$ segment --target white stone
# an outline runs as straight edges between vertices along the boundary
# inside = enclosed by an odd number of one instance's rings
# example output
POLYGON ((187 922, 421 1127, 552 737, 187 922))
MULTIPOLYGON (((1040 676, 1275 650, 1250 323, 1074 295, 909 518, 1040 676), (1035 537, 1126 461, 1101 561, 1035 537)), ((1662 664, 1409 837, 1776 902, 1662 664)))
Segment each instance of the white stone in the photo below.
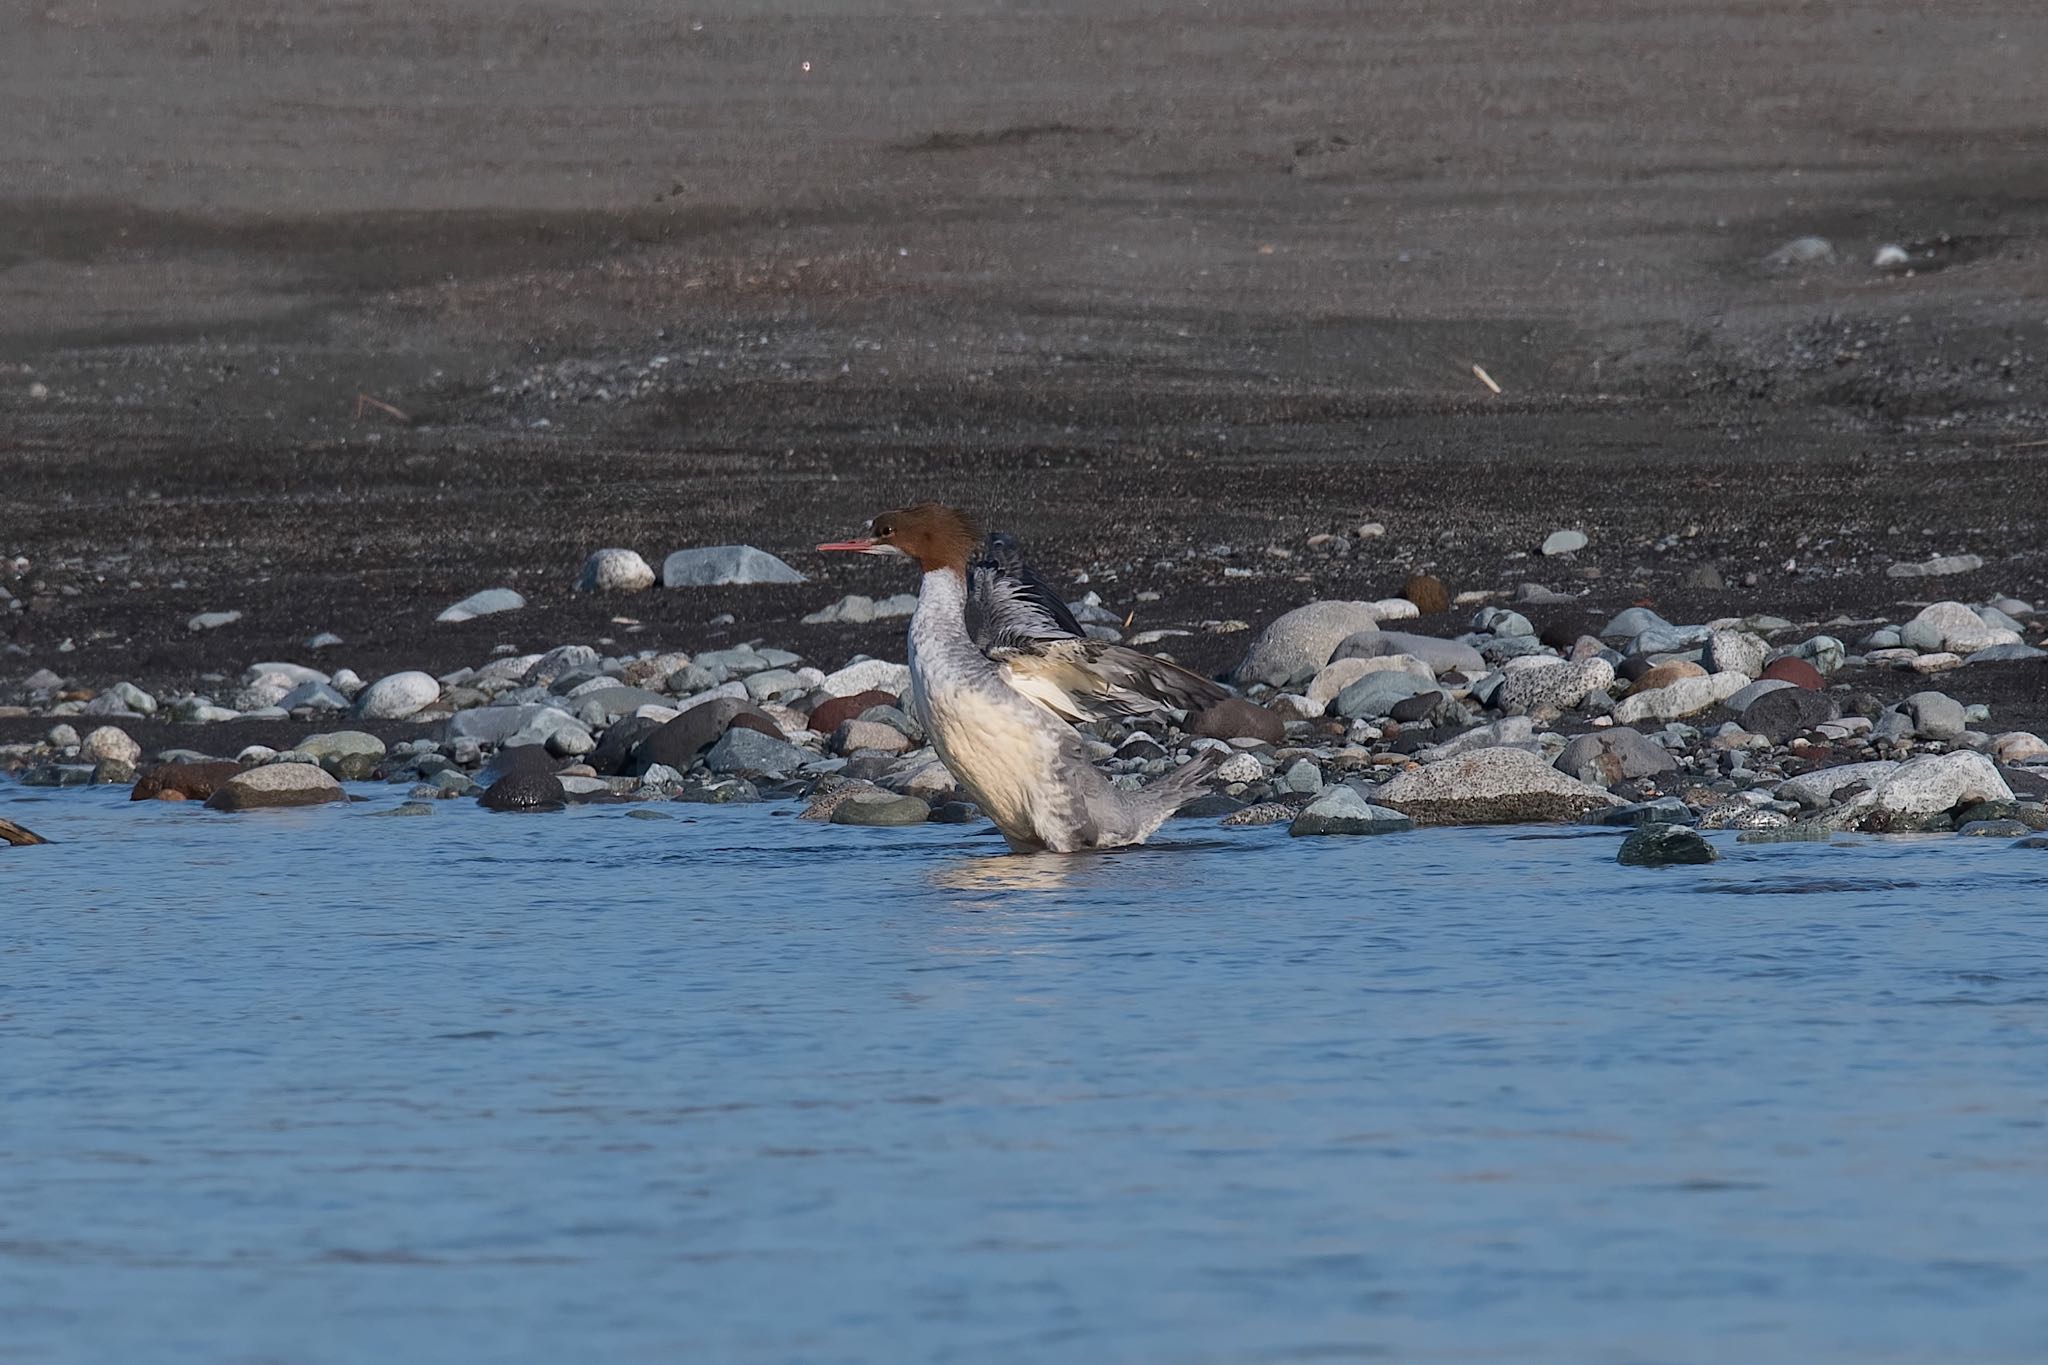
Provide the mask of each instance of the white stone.
POLYGON ((1907 760, 1872 788, 1878 808, 1909 815, 1924 815, 1950 810, 1959 804, 2012 799, 2014 795, 1992 761, 1981 753, 1962 751, 1945 754, 1925 755, 1907 760))
POLYGON ((299 685, 289 674, 281 672, 267 672, 257 673, 253 671, 245 677, 245 683, 235 694, 232 700, 239 711, 251 711, 276 705, 299 685))
POLYGON ((1752 681, 1747 675, 1731 672, 1721 672, 1702 677, 1681 678, 1664 687, 1634 694, 1617 703, 1612 714, 1617 724, 1633 724, 1646 720, 1666 721, 1700 713, 1733 696, 1752 681))
POLYGON ((831 696, 848 696, 869 690, 879 690, 902 696, 909 690, 910 674, 908 665, 873 659, 856 661, 827 675, 818 686, 831 696))
POLYGON ((478 669, 471 683, 480 684, 496 680, 520 682, 530 670, 546 656, 539 653, 506 656, 492 660, 478 669))
POLYGON ((113 685, 102 696, 111 698, 128 711, 143 716, 153 715, 159 707, 155 698, 131 682, 121 681, 113 685))
POLYGON ((1734 671, 1755 678, 1763 672, 1769 648, 1761 637, 1746 631, 1716 629, 1708 636, 1702 662, 1709 672, 1734 671))
POLYGON ((2030 732, 2022 731, 2013 731, 2000 734, 1993 738, 1991 748, 1994 755, 2001 763, 2017 764, 2048 760, 2048 741, 2030 732))
POLYGON ((1974 554, 1938 556, 1919 562, 1894 563, 1887 570, 1887 575, 1894 578, 1907 578, 1945 576, 1977 571, 1984 566, 1983 558, 1974 554))
POLYGON ((576 591, 620 593, 638 592, 651 588, 655 581, 654 571, 644 558, 634 550, 622 548, 604 548, 591 553, 582 567, 576 585, 576 591))
POLYGON ((1552 533, 1546 538, 1541 547, 1541 553, 1546 556, 1555 556, 1574 553, 1587 547, 1588 537, 1582 532, 1570 529, 1562 529, 1552 533))
POLYGON ((231 778, 208 801, 208 806, 231 810, 270 806, 294 806, 341 801, 347 799, 342 786, 334 777, 315 764, 300 762, 273 762, 249 769, 231 778))
POLYGON ((1563 711, 1576 706, 1592 693, 1608 688, 1616 678, 1613 668, 1604 658, 1595 657, 1573 663, 1552 662, 1550 666, 1515 670, 1510 659, 1506 680, 1494 697, 1493 706, 1508 715, 1522 714, 1545 706, 1563 711))
POLYGON ((85 736, 80 747, 80 756, 83 761, 96 763, 102 760, 112 760, 132 765, 140 761, 142 754, 141 746, 117 726, 102 726, 93 730, 85 736))
POLYGON ((1421 612, 1415 603, 1405 598, 1397 597, 1375 600, 1370 604, 1380 621, 1418 618, 1421 612))
POLYGON ((1835 248, 1826 238, 1810 235, 1791 239, 1769 253, 1764 259, 1766 265, 1778 269, 1786 269, 1800 266, 1832 263, 1836 258, 1835 248))
POLYGON ((244 683, 252 683, 266 675, 278 675, 288 679, 293 687, 309 682, 320 683, 330 683, 331 679, 328 673, 309 667, 285 661, 263 661, 251 665, 244 671, 243 678, 244 683))
POLYGON ((222 612, 207 612, 196 615, 188 621, 188 630, 196 632, 217 629, 234 623, 242 619, 242 613, 238 610, 222 612))
POLYGON ((356 697, 355 706, 357 715, 365 719, 405 719, 433 704, 440 698, 440 683, 430 675, 416 670, 386 676, 371 684, 356 697))
POLYGON ((1895 244, 1886 244, 1879 247, 1873 256, 1872 263, 1874 268, 1884 270, 1896 270, 1903 269, 1910 265, 1910 255, 1902 246, 1895 244))
POLYGON ((1925 652, 1946 652, 1961 655, 1998 645, 2022 643, 2022 637, 2014 630, 1987 623, 1975 609, 1956 601, 1942 601, 1928 605, 1900 629, 1903 644, 1925 652))
POLYGON ((1238 752, 1223 761, 1212 774, 1211 780, 1218 784, 1250 783, 1262 780, 1265 775, 1265 767, 1255 755, 1247 752, 1238 752))
POLYGON ((754 547, 741 545, 707 547, 679 550, 668 556, 663 565, 662 581, 665 588, 756 584, 788 584, 808 581, 804 576, 776 557, 754 547))
POLYGON ((526 598, 510 588, 493 588, 478 592, 447 608, 436 617, 438 623, 461 623, 484 616, 520 609, 526 605, 526 598))
POLYGON ((809 625, 838 623, 863 624, 871 622, 875 616, 875 604, 872 598, 858 594, 850 594, 827 606, 801 617, 801 623, 809 625))
POLYGON ((1778 800, 1792 801, 1810 809, 1827 805, 1836 791, 1858 783, 1876 785, 1901 766, 1888 760, 1841 765, 1817 770, 1779 783, 1774 793, 1778 800))

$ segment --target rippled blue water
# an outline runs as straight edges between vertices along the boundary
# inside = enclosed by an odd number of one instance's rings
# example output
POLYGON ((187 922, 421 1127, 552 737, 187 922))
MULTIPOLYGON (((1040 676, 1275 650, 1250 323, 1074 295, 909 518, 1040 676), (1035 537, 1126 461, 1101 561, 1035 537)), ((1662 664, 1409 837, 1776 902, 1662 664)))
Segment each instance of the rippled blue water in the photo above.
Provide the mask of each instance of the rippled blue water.
POLYGON ((450 802, 415 820, 348 809, 228 817, 97 793, 0 790, 0 810, 62 843, 0 852, 0 1354, 6 1361, 1288 1361, 1391 1358, 1518 1361, 2041 1360, 2048 1351, 2048 854, 1959 839, 1736 847, 1707 869, 1620 869, 1613 836, 1543 829, 1316 840, 1182 823, 1163 846, 1109 856, 1016 859, 973 830, 850 831, 745 808, 665 807, 677 820, 639 821, 617 807, 517 818, 450 802))

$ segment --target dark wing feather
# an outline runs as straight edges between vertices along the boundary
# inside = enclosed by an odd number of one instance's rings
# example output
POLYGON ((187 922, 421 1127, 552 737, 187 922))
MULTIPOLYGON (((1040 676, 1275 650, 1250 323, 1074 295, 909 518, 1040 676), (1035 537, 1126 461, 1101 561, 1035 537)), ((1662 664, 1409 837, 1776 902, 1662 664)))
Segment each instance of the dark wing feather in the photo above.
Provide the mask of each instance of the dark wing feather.
POLYGON ((1024 648, 1047 641, 1085 638, 1085 633, 1059 594, 1020 558, 1014 540, 1001 532, 990 535, 982 559, 971 567, 969 578, 969 630, 977 646, 994 658, 997 651, 1024 648))
POLYGON ((1166 661, 1088 637, 1057 592, 1023 561, 1012 538, 997 532, 990 536, 982 558, 969 571, 969 630, 976 644, 1004 673, 1011 686, 1043 708, 1070 721, 1136 716, 1165 707, 1195 712, 1230 695, 1225 688, 1166 661))

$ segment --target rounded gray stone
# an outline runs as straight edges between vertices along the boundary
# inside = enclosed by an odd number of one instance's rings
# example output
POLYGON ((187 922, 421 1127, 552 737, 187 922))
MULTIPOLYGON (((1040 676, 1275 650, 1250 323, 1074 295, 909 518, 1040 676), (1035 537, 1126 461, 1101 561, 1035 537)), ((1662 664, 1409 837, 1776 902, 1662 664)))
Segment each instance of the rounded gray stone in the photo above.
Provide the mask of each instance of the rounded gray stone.
POLYGON ((1371 835, 1402 832, 1414 829, 1415 820, 1397 811, 1369 803, 1355 790, 1347 786, 1336 786, 1327 789, 1295 816, 1289 827, 1290 837, 1337 835, 1371 835))
POLYGON ((862 792, 842 801, 831 811, 830 822, 839 825, 874 826, 905 826, 925 823, 930 817, 931 807, 921 798, 878 792, 862 792))
POLYGON ((410 717, 434 703, 440 696, 440 684, 432 675, 418 671, 407 671, 383 677, 367 686, 355 699, 355 712, 362 719, 398 720, 410 717))
POLYGON ((586 560, 579 574, 576 586, 576 591, 622 593, 639 592, 652 587, 655 582, 654 570, 638 552, 623 548, 605 548, 593 552, 586 560))
POLYGON ((1311 675, 1329 662, 1337 647, 1353 636, 1378 629, 1378 613, 1369 602, 1330 600, 1310 603, 1283 614, 1268 625, 1253 642, 1235 674, 1240 683, 1260 682, 1279 687, 1298 675, 1311 675))

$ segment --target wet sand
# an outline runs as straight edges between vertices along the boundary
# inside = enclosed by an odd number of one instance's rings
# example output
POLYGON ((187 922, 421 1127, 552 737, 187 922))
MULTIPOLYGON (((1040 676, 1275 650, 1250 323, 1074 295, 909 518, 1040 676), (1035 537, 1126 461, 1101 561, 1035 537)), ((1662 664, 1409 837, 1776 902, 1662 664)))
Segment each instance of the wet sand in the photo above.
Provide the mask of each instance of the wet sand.
MULTIPOLYGON (((803 548, 914 497, 956 499, 1014 530, 1058 579, 1085 570, 1116 608, 1157 590, 1135 627, 1263 617, 1313 596, 1387 596, 1420 567, 1463 589, 1586 588, 1592 614, 1647 599, 1667 615, 1903 616, 1928 597, 2048 596, 2048 101, 2041 100, 2048 14, 2025 4, 1863 4, 1847 14, 1706 2, 1618 16, 1590 0, 1524 11, 1214 5, 1166 16, 1133 4, 840 8, 827 20, 766 3, 692 15, 653 3, 368 4, 302 16, 127 1, 43 6, 0 57, 14 137, 0 151, 0 556, 25 555, 0 683, 46 666, 87 683, 187 684, 338 631, 356 670, 472 665, 501 640, 529 648, 606 635, 689 649, 762 638, 830 663, 857 649, 896 654, 898 627, 800 627, 795 618, 843 594, 909 587, 884 565, 828 563, 803 548), (647 554, 738 539, 787 555, 817 583, 581 600, 569 590, 585 553, 615 543, 647 554), (490 585, 517 586, 532 607, 461 627, 432 624, 442 606, 490 585), (1935 581, 1887 579, 1887 564, 1965 551, 1984 556, 1982 572, 1935 581), (1305 538, 1375 520, 1388 532, 1340 559, 1309 553, 1305 538), (1837 260, 1780 271, 1762 258, 1806 233, 1832 240, 1837 260), (1571 564, 1524 557, 1561 525, 1593 539, 1571 564), (194 612, 235 609, 245 619, 218 633, 185 629, 194 612), (1911 274, 1870 264, 1883 243, 1912 252, 1911 274), (1684 586, 1703 563, 1732 585, 1716 594, 1684 586)), ((1951 674, 1943 685, 2017 723, 2048 708, 2024 667, 1951 674)), ((1244 636, 1197 635, 1179 653, 1205 669, 1231 663, 1244 636)))

